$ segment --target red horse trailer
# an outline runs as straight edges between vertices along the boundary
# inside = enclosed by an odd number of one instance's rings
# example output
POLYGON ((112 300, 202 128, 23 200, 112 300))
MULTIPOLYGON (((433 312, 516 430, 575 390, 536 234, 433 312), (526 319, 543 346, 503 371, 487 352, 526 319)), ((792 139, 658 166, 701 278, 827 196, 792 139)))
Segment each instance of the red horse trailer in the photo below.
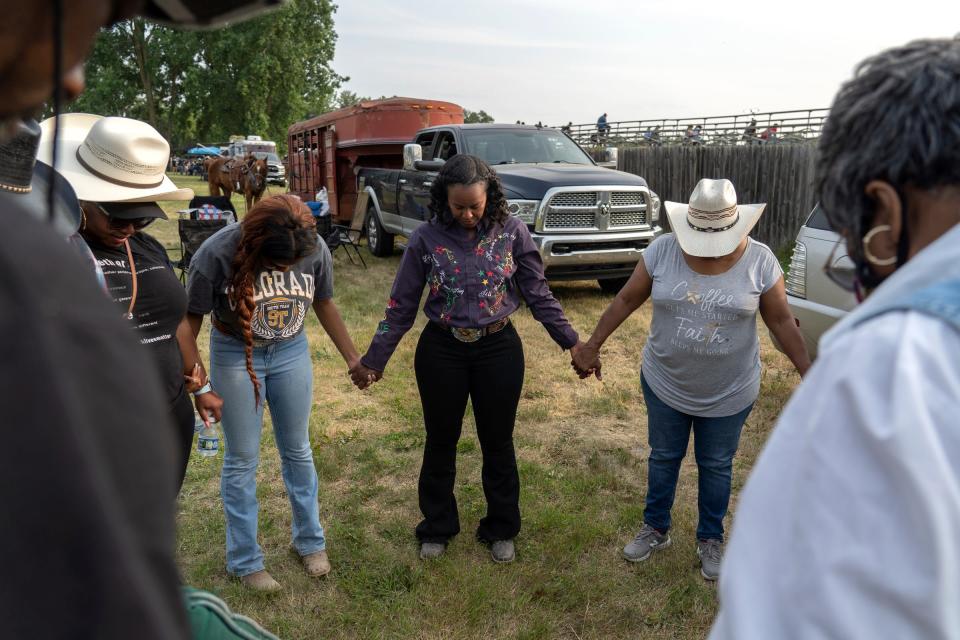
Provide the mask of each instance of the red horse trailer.
POLYGON ((288 129, 288 171, 289 191, 306 200, 313 200, 322 186, 327 188, 332 220, 347 224, 352 218, 357 197, 357 170, 364 166, 401 169, 403 146, 410 141, 418 130, 434 126, 463 123, 463 108, 455 104, 441 101, 396 97, 390 99, 367 101, 291 125, 288 129))

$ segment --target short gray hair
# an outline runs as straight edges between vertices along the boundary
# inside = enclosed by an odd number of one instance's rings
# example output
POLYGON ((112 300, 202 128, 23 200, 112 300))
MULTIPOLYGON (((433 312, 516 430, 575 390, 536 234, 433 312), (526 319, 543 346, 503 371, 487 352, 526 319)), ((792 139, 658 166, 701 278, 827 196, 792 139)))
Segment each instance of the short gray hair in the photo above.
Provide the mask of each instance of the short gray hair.
POLYGON ((873 179, 887 181, 902 195, 904 186, 926 189, 949 185, 960 185, 960 38, 919 40, 870 57, 859 64, 852 79, 842 86, 835 99, 819 141, 815 188, 823 209, 834 228, 854 238, 861 238, 874 208, 864 192, 865 185, 873 179))

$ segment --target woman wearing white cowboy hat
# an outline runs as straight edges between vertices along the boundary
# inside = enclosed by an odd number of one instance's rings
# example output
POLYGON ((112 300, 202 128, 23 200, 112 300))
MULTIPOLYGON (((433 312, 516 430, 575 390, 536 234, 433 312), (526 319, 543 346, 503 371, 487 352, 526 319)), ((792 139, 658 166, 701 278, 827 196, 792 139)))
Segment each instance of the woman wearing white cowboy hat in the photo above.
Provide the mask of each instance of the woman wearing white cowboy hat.
MULTIPOLYGON (((92 251, 105 277, 108 291, 157 364, 180 444, 181 461, 179 480, 182 486, 194 434, 194 414, 189 393, 218 417, 221 400, 210 389, 194 336, 186 319, 187 298, 162 245, 143 230, 158 218, 166 219, 166 215, 156 202, 160 200, 188 200, 194 195, 191 189, 179 189, 165 174, 169 156, 169 144, 150 124, 131 119, 76 113, 60 116, 58 167, 75 191, 81 204, 80 232, 92 251)), ((41 123, 40 160, 49 162, 52 153, 53 118, 41 123)))
POLYGON ((644 524, 636 538, 623 549, 623 556, 632 563, 646 560, 653 552, 669 546, 670 514, 681 464, 692 427, 699 478, 697 549, 704 578, 717 579, 722 552, 723 520, 729 503, 732 463, 742 427, 758 395, 761 371, 756 323, 757 310, 802 377, 811 361, 787 303, 781 267, 768 247, 747 237, 764 210, 765 204, 739 204, 731 181, 702 179, 695 188, 688 204, 664 202, 673 232, 662 235, 647 248, 630 279, 602 315, 593 334, 573 362, 581 376, 600 371, 599 348, 615 329, 650 297, 653 302, 653 317, 642 360, 641 384, 647 410, 650 451, 644 524))

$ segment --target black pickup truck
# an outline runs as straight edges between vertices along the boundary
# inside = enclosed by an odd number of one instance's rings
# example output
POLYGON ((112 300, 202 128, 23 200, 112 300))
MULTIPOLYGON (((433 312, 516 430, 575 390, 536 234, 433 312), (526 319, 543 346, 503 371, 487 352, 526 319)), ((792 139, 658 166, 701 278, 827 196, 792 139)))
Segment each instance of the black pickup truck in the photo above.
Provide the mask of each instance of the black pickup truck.
POLYGON ((435 127, 418 131, 412 143, 404 146, 403 169, 359 168, 357 215, 363 215, 370 252, 380 257, 392 254, 395 235, 407 235, 429 218, 430 187, 444 162, 459 152, 477 155, 493 165, 502 183, 510 213, 527 223, 542 256, 548 278, 577 280, 597 279, 604 290, 618 291, 651 241, 662 231, 659 222, 660 200, 643 179, 635 175, 600 167, 573 141, 559 130, 525 125, 478 124, 435 127))

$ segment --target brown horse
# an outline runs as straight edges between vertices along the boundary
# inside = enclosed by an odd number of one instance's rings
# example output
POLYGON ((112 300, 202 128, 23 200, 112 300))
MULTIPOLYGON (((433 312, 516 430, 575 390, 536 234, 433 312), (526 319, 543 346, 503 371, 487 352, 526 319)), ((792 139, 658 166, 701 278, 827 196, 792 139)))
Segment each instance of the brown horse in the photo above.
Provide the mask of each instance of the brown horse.
POLYGON ((230 199, 233 192, 238 190, 239 174, 240 176, 239 166, 243 162, 238 158, 215 157, 206 159, 203 164, 207 175, 210 196, 217 196, 224 195, 230 199))
POLYGON ((240 173, 238 182, 241 190, 243 191, 247 210, 260 200, 267 186, 267 178, 268 168, 266 159, 254 159, 253 156, 248 156, 248 158, 239 169, 240 173))

